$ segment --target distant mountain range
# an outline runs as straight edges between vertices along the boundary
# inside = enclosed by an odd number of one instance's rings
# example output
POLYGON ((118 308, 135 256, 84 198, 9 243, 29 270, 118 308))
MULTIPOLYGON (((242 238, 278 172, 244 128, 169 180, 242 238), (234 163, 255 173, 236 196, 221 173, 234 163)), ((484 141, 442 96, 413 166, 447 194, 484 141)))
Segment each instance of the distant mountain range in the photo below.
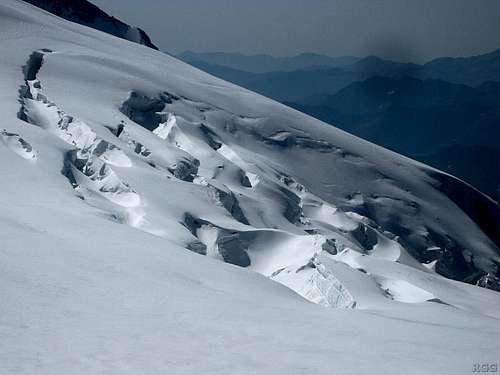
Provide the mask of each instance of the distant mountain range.
POLYGON ((178 56, 182 60, 214 75, 280 101, 299 101, 309 96, 320 94, 333 94, 354 82, 361 81, 374 76, 379 76, 399 78, 407 76, 422 79, 439 79, 453 83, 477 86, 488 81, 500 81, 500 49, 488 54, 466 58, 441 58, 422 65, 410 63, 401 63, 382 59, 374 56, 370 56, 362 59, 343 57, 337 59, 319 55, 309 54, 316 57, 307 66, 306 59, 299 56, 286 59, 273 59, 267 55, 248 56, 237 54, 214 53, 208 54, 184 53, 178 56), (262 72, 256 73, 258 56, 262 56, 262 60, 274 61, 274 69, 265 68, 266 64, 262 63, 262 72), (283 60, 287 61, 284 68, 279 69, 279 63, 283 60), (294 70, 289 70, 293 65, 301 67, 294 70), (331 65, 326 64, 327 59, 331 59, 331 65), (324 64, 319 64, 321 59, 324 64))
POLYGON ((229 67, 197 61, 192 61, 190 64, 213 75, 224 79, 279 101, 299 101, 307 97, 318 94, 332 94, 354 82, 360 80, 365 79, 370 75, 362 73, 347 71, 340 68, 315 68, 290 71, 279 71, 259 74, 237 70, 229 67))
POLYGON ((352 64, 360 59, 352 56, 334 57, 312 53, 305 53, 290 57, 276 57, 264 54, 250 55, 246 55, 239 53, 226 53, 222 52, 198 53, 191 51, 186 51, 177 56, 177 57, 186 62, 195 64, 201 62, 207 63, 213 65, 218 65, 247 72, 256 73, 266 73, 278 71, 290 71, 322 67, 338 67, 352 64))
POLYGON ((476 86, 484 82, 491 81, 500 81, 500 48, 490 53, 477 56, 461 58, 444 58, 436 59, 424 65, 425 69, 425 78, 439 78, 456 83, 461 83, 469 85, 476 86))
POLYGON ((500 48, 489 53, 476 56, 456 58, 438 58, 422 65, 411 63, 402 63, 386 60, 373 56, 366 57, 344 67, 345 71, 364 73, 371 76, 375 75, 395 77, 408 76, 421 79, 439 79, 455 83, 476 86, 488 81, 500 81, 500 48))
POLYGON ((500 137, 500 49, 487 54, 464 58, 439 58, 425 64, 403 63, 386 60, 374 56, 358 59, 341 58, 344 64, 315 66, 319 59, 308 65, 303 64, 300 69, 258 73, 236 69, 253 64, 254 58, 236 54, 181 54, 181 58, 195 66, 214 75, 287 104, 299 110, 368 140, 449 172, 471 183, 497 199, 500 185, 500 147, 497 142, 500 137))

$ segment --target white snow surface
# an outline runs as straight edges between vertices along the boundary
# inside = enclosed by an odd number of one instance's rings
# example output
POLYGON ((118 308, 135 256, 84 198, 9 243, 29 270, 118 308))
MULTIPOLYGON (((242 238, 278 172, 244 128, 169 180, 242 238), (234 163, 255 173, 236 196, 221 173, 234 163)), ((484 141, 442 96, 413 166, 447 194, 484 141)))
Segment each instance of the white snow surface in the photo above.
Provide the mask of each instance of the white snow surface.
POLYGON ((416 243, 435 250, 443 246, 432 242, 435 236, 447 236, 455 245, 472 253, 475 265, 488 272, 500 259, 497 247, 471 218, 440 190, 431 173, 437 171, 355 137, 266 98, 213 77, 160 52, 60 19, 18 0, 3 0, 0 5, 0 262, 0 374, 454 374, 470 374, 474 363, 497 363, 500 350, 500 293, 445 278, 418 260, 416 243), (409 240, 400 242, 396 224, 405 226, 409 240))

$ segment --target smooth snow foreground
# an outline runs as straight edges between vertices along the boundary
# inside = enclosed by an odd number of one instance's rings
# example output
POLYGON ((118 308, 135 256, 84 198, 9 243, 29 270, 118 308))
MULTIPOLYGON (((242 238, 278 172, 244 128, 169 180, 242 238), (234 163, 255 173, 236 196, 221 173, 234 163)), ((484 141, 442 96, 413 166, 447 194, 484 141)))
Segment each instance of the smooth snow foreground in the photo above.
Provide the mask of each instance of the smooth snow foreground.
POLYGON ((0 374, 470 374, 475 363, 497 363, 500 350, 500 294, 441 276, 486 284, 495 276, 500 259, 498 247, 498 205, 458 180, 364 141, 265 98, 205 74, 167 55, 57 18, 20 1, 4 0, 0 6, 0 340, 0 374))

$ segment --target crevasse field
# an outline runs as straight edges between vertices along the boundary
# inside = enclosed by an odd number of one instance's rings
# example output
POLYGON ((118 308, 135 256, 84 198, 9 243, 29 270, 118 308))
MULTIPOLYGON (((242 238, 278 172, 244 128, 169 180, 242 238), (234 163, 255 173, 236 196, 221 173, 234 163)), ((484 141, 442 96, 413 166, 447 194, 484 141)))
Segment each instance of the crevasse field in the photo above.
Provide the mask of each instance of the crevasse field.
POLYGON ((500 359, 500 293, 466 283, 479 273, 484 281, 499 271, 498 204, 457 179, 348 134, 273 101, 213 77, 160 52, 58 18, 19 0, 2 0, 0 12, 0 374, 406 374, 471 374, 475 363, 497 363, 500 359))

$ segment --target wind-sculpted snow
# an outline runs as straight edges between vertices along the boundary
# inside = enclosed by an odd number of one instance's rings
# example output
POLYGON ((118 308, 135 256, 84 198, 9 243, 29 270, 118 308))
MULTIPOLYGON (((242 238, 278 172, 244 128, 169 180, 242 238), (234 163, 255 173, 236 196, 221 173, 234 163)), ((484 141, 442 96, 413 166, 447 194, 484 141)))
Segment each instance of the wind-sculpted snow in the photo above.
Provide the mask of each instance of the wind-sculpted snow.
MULTIPOLYGON (((436 256, 440 256, 434 268, 449 277, 474 281, 485 275, 464 261, 460 247, 447 245, 443 253, 417 250, 409 238, 415 234, 411 229, 402 230, 403 224, 394 215, 418 216, 421 207, 411 194, 391 194, 391 190, 402 190, 370 162, 323 139, 315 140, 307 132, 275 131, 267 135, 255 126, 268 121, 265 117, 240 116, 214 105, 164 91, 151 95, 133 89, 119 109, 127 118, 115 126, 105 125, 116 137, 157 170, 163 163, 155 160, 155 153, 147 144, 153 136, 159 138, 162 146, 174 158, 163 167, 176 179, 200 186, 205 204, 212 208, 221 207, 234 222, 230 225, 194 218, 188 213, 181 221, 196 239, 183 243, 187 249, 233 264, 254 269, 288 286, 312 301, 330 306, 357 306, 354 297, 351 302, 331 302, 331 290, 337 290, 337 299, 349 294, 348 288, 321 263, 320 256, 335 259, 348 249, 392 262, 401 262, 425 272, 429 271, 419 263, 434 261, 436 256), (271 167, 248 150, 237 151, 239 146, 233 141, 248 137, 265 149, 270 148, 321 154, 332 154, 334 160, 350 164, 355 168, 365 168, 391 187, 381 193, 364 194, 356 193, 347 195, 342 208, 325 201, 279 166, 271 167), (265 271, 252 264, 253 247, 259 247, 262 229, 289 233, 301 243, 301 237, 320 239, 322 243, 313 245, 297 259, 290 257, 291 251, 278 251, 280 256, 269 255, 267 263, 280 265, 265 271), (151 133, 142 142, 137 141, 128 131, 139 125, 151 133), (314 268, 313 276, 306 278, 297 271, 314 268), (401 244, 409 246, 407 252, 401 244), (338 251, 337 240, 342 250, 338 251)), ((37 76, 44 63, 44 55, 53 51, 41 50, 32 53, 25 67, 25 89, 21 89, 21 118, 49 131, 77 148, 68 153, 64 172, 75 186, 98 194, 119 206, 129 208, 141 206, 141 196, 120 179, 110 165, 118 167, 132 167, 132 160, 116 146, 102 139, 84 122, 67 114, 48 99, 37 76)), ((139 228, 145 219, 145 210, 123 221, 139 228)), ((433 230, 431 247, 442 248, 441 236, 433 230)), ((272 254, 278 245, 269 240, 266 253, 272 254)), ((410 292, 420 289, 402 280, 410 286, 402 289, 410 292)), ((169 230, 149 231, 163 236, 169 230)), ((387 289, 380 283, 376 283, 382 291, 387 289)), ((374 280, 386 277, 373 274, 374 280)), ((413 300, 402 296, 399 301, 413 300)))
POLYGON ((245 233, 237 232, 214 226, 212 223, 192 217, 188 212, 184 218, 183 223, 199 241, 193 241, 188 246, 189 249, 198 253, 211 256, 215 258, 219 258, 225 262, 244 267, 250 266, 250 259, 247 253, 248 246, 245 233))
POLYGON ((142 144, 133 139, 125 128, 124 124, 120 123, 116 128, 110 127, 109 126, 109 130, 117 137, 127 143, 127 145, 133 149, 135 153, 146 158, 147 158, 151 155, 151 151, 146 147, 142 144))
POLYGON ((341 308, 356 308, 356 302, 354 298, 339 279, 337 279, 333 270, 321 262, 316 256, 310 259, 308 263, 299 267, 293 266, 281 269, 272 276, 273 280, 278 281, 294 289, 297 289, 298 293, 313 302, 326 307, 341 308))
POLYGON ((37 151, 33 149, 31 145, 18 134, 7 132, 4 128, 0 133, 0 138, 5 146, 7 147, 15 153, 25 159, 31 160, 35 160, 37 157, 37 151))
POLYGON ((20 119, 43 128, 76 148, 67 153, 63 169, 64 173, 77 189, 85 189, 99 194, 117 205, 124 207, 136 207, 140 205, 140 196, 118 177, 109 165, 120 167, 132 167, 132 161, 119 148, 98 137, 94 131, 82 121, 67 114, 54 103, 49 101, 43 92, 43 87, 37 76, 44 62, 44 54, 53 52, 47 49, 43 49, 32 53, 23 69, 25 77, 25 85, 20 88, 20 95, 21 109, 19 113, 20 119))
POLYGON ((164 118, 163 114, 161 112, 167 103, 171 103, 178 98, 166 92, 157 94, 158 96, 152 98, 138 92, 132 91, 129 98, 122 104, 121 111, 129 118, 147 129, 152 130, 162 123, 166 122, 168 125, 168 120, 164 118))
POLYGON ((1 314, 0 372, 29 373, 183 373, 344 374, 370 373, 399 374, 402 363, 409 374, 454 374, 470 370, 472 362, 496 356, 499 342, 500 294, 472 284, 496 289, 498 283, 498 205, 459 180, 354 137, 279 104, 200 72, 162 53, 57 19, 20 2, 8 0, 0 6, 0 61, 2 128, 0 135, 0 204, 1 314))
MULTIPOLYGON (((333 236, 342 236, 350 242, 342 248, 353 248, 362 253, 384 258, 391 262, 401 261, 426 272, 419 262, 433 262, 440 253, 433 252, 434 258, 414 244, 415 231, 406 229, 401 221, 395 215, 417 216, 421 207, 411 193, 391 194, 391 190, 401 191, 399 187, 393 188, 394 181, 368 161, 350 151, 345 150, 322 139, 316 141, 303 130, 297 135, 288 131, 279 131, 266 135, 255 128, 257 124, 268 121, 263 117, 238 116, 217 106, 164 91, 152 96, 141 94, 134 90, 122 105, 121 110, 130 119, 149 130, 170 145, 182 150, 199 163, 193 168, 185 167, 181 179, 205 186, 213 203, 221 205, 239 222, 256 227, 265 227, 298 233, 324 236, 324 245, 311 254, 315 256, 321 253, 337 256, 337 250, 332 248, 333 236), (246 135, 266 147, 273 146, 279 149, 303 149, 322 154, 329 153, 340 163, 348 163, 354 168, 364 168, 378 180, 389 185, 386 192, 367 195, 355 193, 340 201, 342 208, 326 202, 311 192, 282 169, 268 168, 267 161, 256 164, 257 155, 253 154, 248 162, 235 150, 234 137, 240 140, 246 135), (273 211, 288 221, 287 225, 275 217, 264 219, 267 205, 262 205, 261 197, 272 198, 273 211), (308 208, 312 218, 304 214, 304 199, 306 208, 311 202, 330 209, 320 219, 308 208), (408 246, 409 255, 397 241, 408 246), (251 192, 241 188, 252 188, 251 192), (229 136, 234 139, 224 141, 229 136)), ((188 247, 196 252, 215 255, 219 259, 240 265, 251 265, 253 260, 231 261, 230 251, 219 245, 224 241, 219 229, 211 223, 204 226, 202 232, 205 239, 190 243, 188 247)), ((233 233, 229 242, 239 244, 231 247, 235 253, 251 249, 252 240, 240 241, 241 236, 233 233)), ((295 285, 287 279, 286 284, 310 300, 318 300, 312 294, 301 291, 304 287, 295 285)), ((467 279, 458 268, 450 277, 467 279)), ((426 239, 426 248, 435 248, 437 244, 426 239)), ((448 262, 442 255, 438 263, 448 262)), ((303 258, 302 263, 310 262, 310 258, 303 258)), ((476 273, 475 267, 471 267, 470 272, 476 273)), ((243 149, 242 154, 249 152, 243 149)))
POLYGON ((127 184, 123 183, 111 168, 90 150, 73 150, 69 155, 71 171, 71 175, 78 187, 83 187, 96 192, 102 195, 111 201, 119 205, 126 207, 134 207, 140 204, 140 196, 132 190, 127 184))

